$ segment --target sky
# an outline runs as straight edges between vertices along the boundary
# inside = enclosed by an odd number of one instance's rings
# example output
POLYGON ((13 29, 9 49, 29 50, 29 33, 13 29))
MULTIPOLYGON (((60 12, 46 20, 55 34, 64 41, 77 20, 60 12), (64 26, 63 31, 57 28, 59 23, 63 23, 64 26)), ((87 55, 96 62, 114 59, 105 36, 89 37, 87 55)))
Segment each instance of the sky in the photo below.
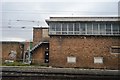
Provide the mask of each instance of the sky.
POLYGON ((50 19, 48 18, 52 15, 77 15, 82 16, 80 15, 88 16, 86 15, 93 16, 105 16, 114 15, 118 16, 118 4, 119 0, 3 0, 0 4, 1 4, 0 9, 0 33, 0 41, 3 40, 5 41, 16 40, 20 41, 31 40, 33 39, 33 31, 32 33, 33 27, 38 26, 43 26, 47 27, 48 26, 45 21, 45 19, 50 19))

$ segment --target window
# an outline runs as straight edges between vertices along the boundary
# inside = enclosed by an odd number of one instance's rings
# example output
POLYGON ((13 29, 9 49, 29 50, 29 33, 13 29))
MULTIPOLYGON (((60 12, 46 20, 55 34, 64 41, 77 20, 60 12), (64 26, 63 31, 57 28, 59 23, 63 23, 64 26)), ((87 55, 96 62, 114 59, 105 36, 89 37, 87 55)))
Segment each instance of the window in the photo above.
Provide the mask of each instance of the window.
POLYGON ((62 23, 62 34, 67 34, 67 24, 66 23, 62 23))
POLYGON ((67 62, 70 63, 76 63, 76 57, 70 56, 72 57, 67 57, 67 62))
POLYGON ((105 28, 105 24, 104 23, 100 23, 100 34, 105 34, 106 32, 105 28))
POLYGON ((68 31, 73 31, 73 23, 68 23, 68 31))
POLYGON ((119 30, 120 26, 119 25, 114 23, 113 26, 113 34, 119 34, 119 30))
POLYGON ((80 23, 80 30, 81 34, 85 34, 85 23, 80 23))
POLYGON ((94 63, 97 63, 102 64, 103 62, 103 57, 94 57, 94 63))
POLYGON ((50 31, 56 31, 56 28, 55 23, 50 23, 50 31))
POLYGON ((61 23, 56 23, 56 31, 61 31, 61 23))
POLYGON ((73 23, 68 23, 68 34, 73 34, 73 23))
POLYGON ((56 23, 56 33, 57 35, 61 34, 61 23, 56 23))
POLYGON ((111 49, 111 53, 120 53, 120 46, 112 46, 111 49))
POLYGON ((87 34, 92 34, 92 23, 87 23, 87 34))
POLYGON ((74 32, 75 34, 79 34, 79 23, 75 23, 74 28, 74 32))
POLYGON ((108 23, 106 25, 106 34, 111 34, 111 25, 112 24, 108 23))
POLYGON ((68 24, 64 23, 62 25, 62 31, 67 31, 67 25, 68 24))
POLYGON ((74 29, 75 31, 79 31, 79 23, 75 23, 74 29))
POLYGON ((50 23, 49 34, 56 34, 55 30, 56 32, 56 24, 54 23, 50 23))
POLYGON ((61 34, 66 35, 74 35, 72 34, 77 35, 119 35, 120 33, 120 24, 116 22, 112 23, 114 22, 110 23, 112 22, 73 22, 75 23, 71 22, 67 23, 69 22, 56 22, 56 23, 54 22, 49 24, 50 26, 49 30, 49 34, 58 35, 63 35, 61 34))
POLYGON ((98 23, 93 23, 93 34, 98 34, 98 23))

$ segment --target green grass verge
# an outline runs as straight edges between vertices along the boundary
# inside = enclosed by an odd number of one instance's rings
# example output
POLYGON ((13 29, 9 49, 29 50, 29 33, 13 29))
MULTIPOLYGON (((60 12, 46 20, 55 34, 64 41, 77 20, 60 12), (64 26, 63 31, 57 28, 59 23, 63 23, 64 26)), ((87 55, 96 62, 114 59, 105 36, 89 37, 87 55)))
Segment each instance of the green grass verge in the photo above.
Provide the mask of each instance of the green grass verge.
POLYGON ((22 62, 6 62, 8 63, 3 63, 2 66, 29 66, 29 64, 25 64, 22 62))

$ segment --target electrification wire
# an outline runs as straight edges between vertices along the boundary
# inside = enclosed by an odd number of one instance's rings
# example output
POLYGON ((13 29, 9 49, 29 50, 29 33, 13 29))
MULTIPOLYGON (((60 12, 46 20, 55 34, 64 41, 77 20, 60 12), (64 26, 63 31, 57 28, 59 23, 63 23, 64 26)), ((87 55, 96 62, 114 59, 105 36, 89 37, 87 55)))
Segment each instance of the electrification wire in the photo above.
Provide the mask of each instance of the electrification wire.
MULTIPOLYGON (((50 13, 56 14, 56 13, 68 13, 68 12, 71 12, 75 14, 75 12, 76 12, 76 14, 79 14, 80 12, 82 12, 82 13, 87 12, 87 13, 116 13, 116 12, 94 12, 94 11, 42 11, 42 10, 34 10, 34 11, 40 11, 40 12, 26 12, 26 10, 10 10, 10 11, 3 11, 3 13, 11 13, 11 12, 15 12, 16 13, 16 12, 25 12, 21 14, 50 14, 50 13), (79 12, 79 13, 77 13, 77 12, 79 12)), ((20 28, 24 29, 24 28, 27 28, 28 26, 27 27, 24 27, 24 26, 23 27, 18 26, 18 27, 15 27, 13 25, 11 25, 11 23, 14 24, 16 23, 26 22, 27 23, 27 22, 40 23, 40 22, 44 22, 44 21, 34 21, 34 20, 11 20, 8 22, 8 26, 7 27, 3 27, 3 28, 18 28, 19 27, 20 28), (17 22, 16 22, 17 21, 17 22)), ((37 24, 37 25, 40 25, 40 24, 37 24)), ((31 28, 30 26, 29 28, 31 28)), ((33 11, 33 10, 32 10, 33 11)), ((7 22, 7 21, 6 21, 7 22)), ((15 25, 16 26, 16 25, 15 25)))

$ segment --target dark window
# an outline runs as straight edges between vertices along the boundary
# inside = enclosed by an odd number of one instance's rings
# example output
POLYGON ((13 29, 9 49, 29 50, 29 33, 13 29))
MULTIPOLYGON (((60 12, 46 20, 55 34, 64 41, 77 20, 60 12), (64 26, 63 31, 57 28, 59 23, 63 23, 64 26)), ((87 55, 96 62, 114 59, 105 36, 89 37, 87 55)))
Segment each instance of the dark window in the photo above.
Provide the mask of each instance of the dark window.
POLYGON ((56 31, 61 31, 61 23, 56 23, 56 31))
POLYGON ((87 34, 92 34, 92 23, 87 23, 87 34))
POLYGON ((68 23, 68 34, 71 34, 69 35, 73 34, 73 23, 68 23))
POLYGON ((55 23, 50 23, 50 31, 56 31, 56 28, 55 23))
POLYGON ((67 24, 66 23, 62 23, 62 31, 67 31, 67 24))
POLYGON ((93 23, 93 34, 98 34, 98 23, 93 23))
POLYGON ((67 23, 62 23, 62 34, 67 34, 67 23))
POLYGON ((74 29, 75 31, 79 31, 79 23, 75 23, 74 29))
POLYGON ((113 26, 113 34, 119 34, 119 30, 120 26, 119 25, 114 23, 113 26))
POLYGON ((85 34, 85 23, 80 23, 80 32, 81 34, 85 34))
POLYGON ((73 23, 68 23, 68 31, 73 31, 73 23))
POLYGON ((111 53, 120 53, 120 47, 118 48, 111 48, 111 53))
POLYGON ((100 23, 100 34, 105 34, 106 30, 105 29, 105 24, 104 23, 100 23))
POLYGON ((74 26, 74 34, 79 34, 79 23, 75 23, 74 26))
POLYGON ((106 34, 111 34, 111 25, 112 24, 108 23, 106 25, 106 34))

